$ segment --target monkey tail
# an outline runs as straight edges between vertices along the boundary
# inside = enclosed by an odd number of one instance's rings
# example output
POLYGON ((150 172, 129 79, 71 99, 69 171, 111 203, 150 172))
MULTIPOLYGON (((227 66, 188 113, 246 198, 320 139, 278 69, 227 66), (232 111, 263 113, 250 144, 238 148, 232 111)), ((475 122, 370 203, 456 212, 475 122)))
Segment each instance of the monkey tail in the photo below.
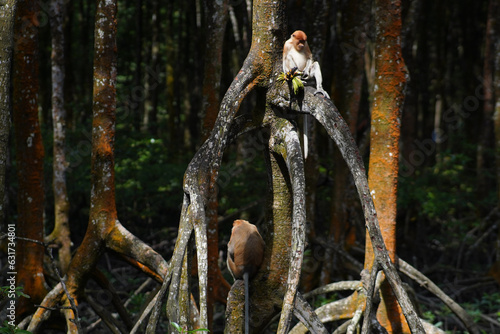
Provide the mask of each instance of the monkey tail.
POLYGON ((304 154, 304 159, 307 159, 309 146, 308 141, 308 133, 309 129, 308 124, 308 114, 304 115, 303 126, 303 136, 304 154))
POLYGON ((246 270, 243 275, 244 281, 245 304, 245 334, 249 334, 249 309, 250 305, 249 294, 249 274, 246 270))

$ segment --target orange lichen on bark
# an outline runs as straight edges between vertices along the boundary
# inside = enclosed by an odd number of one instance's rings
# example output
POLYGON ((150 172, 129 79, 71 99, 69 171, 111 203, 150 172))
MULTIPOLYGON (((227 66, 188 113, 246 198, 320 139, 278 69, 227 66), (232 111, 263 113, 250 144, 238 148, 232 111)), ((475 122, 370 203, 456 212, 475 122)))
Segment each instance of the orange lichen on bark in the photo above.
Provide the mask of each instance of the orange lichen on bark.
MULTIPOLYGON (((404 89, 406 81, 406 71, 401 49, 401 6, 400 1, 393 2, 386 0, 377 0, 376 5, 376 14, 380 19, 376 20, 378 24, 375 51, 375 77, 372 108, 369 174, 369 185, 375 206, 382 234, 391 259, 395 261, 396 251, 396 213, 397 187, 400 126, 399 117, 404 98, 404 89)), ((377 317, 381 324, 391 333, 410 333, 408 326, 405 319, 388 283, 384 281, 381 287, 382 300, 377 313, 377 317)), ((371 242, 367 233, 365 268, 372 268, 374 257, 371 242)))
MULTIPOLYGON (((14 25, 15 45, 13 72, 13 111, 14 127, 19 186, 18 197, 18 217, 16 229, 18 237, 43 241, 43 213, 44 205, 43 166, 44 152, 38 115, 38 55, 37 51, 38 37, 38 30, 34 21, 39 10, 38 1, 19 1, 14 25)), ((24 292, 32 298, 28 299, 23 297, 19 299, 16 310, 18 317, 33 310, 33 305, 41 302, 47 291, 43 271, 43 263, 44 249, 42 245, 26 240, 16 239, 16 267, 9 271, 17 271, 17 286, 24 287, 24 292)))

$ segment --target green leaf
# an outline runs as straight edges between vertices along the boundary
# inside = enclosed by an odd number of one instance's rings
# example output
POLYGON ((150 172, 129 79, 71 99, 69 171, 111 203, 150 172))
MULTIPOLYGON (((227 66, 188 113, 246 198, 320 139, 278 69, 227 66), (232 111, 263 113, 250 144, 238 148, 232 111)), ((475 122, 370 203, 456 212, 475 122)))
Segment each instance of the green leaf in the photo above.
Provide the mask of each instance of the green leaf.
POLYGON ((299 90, 299 89, 303 89, 303 84, 299 76, 294 76, 292 80, 293 88, 295 94, 297 94, 299 90))
POLYGON ((22 291, 23 289, 23 287, 16 287, 16 291, 15 291, 17 296, 20 297, 31 298, 30 296, 26 294, 22 291))
POLYGON ((170 323, 177 331, 182 332, 183 330, 178 324, 174 322, 170 322, 170 323))
POLYGON ((278 77, 277 80, 280 82, 284 82, 286 80, 285 77, 285 73, 281 72, 278 77))

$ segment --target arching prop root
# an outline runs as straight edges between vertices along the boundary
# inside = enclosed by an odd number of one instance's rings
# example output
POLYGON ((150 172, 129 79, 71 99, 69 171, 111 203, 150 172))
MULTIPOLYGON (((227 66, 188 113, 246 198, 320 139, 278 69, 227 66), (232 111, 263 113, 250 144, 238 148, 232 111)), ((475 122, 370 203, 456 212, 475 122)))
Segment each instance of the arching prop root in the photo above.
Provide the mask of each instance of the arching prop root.
POLYGON ((247 60, 229 88, 221 104, 219 115, 210 136, 198 151, 188 166, 184 178, 184 196, 178 235, 173 255, 169 265, 168 277, 164 278, 162 289, 159 294, 148 325, 148 333, 153 333, 159 318, 159 312, 163 297, 168 287, 167 310, 168 320, 176 323, 187 329, 189 318, 185 316, 190 313, 190 294, 188 280, 188 259, 189 243, 193 229, 197 254, 199 293, 199 326, 206 329, 208 325, 207 306, 207 226, 205 210, 212 194, 217 194, 214 190, 223 154, 231 139, 231 135, 234 131, 233 127, 239 124, 233 121, 242 101, 255 86, 257 75, 250 69, 254 68, 247 57, 247 60))
MULTIPOLYGON (((61 310, 60 304, 65 305, 62 309, 68 328, 68 332, 75 333, 78 331, 75 321, 75 314, 74 310, 78 305, 78 297, 74 288, 83 290, 83 286, 87 276, 89 276, 95 264, 95 262, 83 268, 77 264, 70 265, 67 277, 55 286, 45 297, 33 316, 28 327, 28 331, 35 333, 39 330, 41 326, 50 316, 53 310, 61 310), (70 288, 65 288, 67 284, 70 288), (71 299, 75 301, 70 303, 71 299)), ((149 246, 137 238, 122 226, 119 221, 114 220, 107 223, 113 226, 107 236, 101 236, 103 250, 108 249, 120 254, 129 258, 129 262, 158 281, 167 274, 167 264, 165 260, 149 246)), ((84 245, 83 248, 79 248, 72 261, 87 257, 87 251, 84 245)), ((100 256, 96 256, 94 260, 98 260, 100 256)))
MULTIPOLYGON (((425 333, 422 325, 413 307, 407 294, 404 290, 399 276, 394 265, 390 259, 384 242, 381 234, 373 201, 369 191, 365 169, 356 145, 347 125, 334 105, 332 101, 327 99, 316 97, 313 94, 314 89, 310 87, 306 87, 306 92, 303 104, 303 111, 312 115, 322 124, 330 137, 334 140, 349 168, 353 176, 363 209, 366 223, 366 227, 370 236, 377 261, 382 268, 400 304, 404 314, 413 333, 425 333)), ((276 109, 286 110, 288 105, 288 101, 276 93, 276 98, 273 102, 276 109)))

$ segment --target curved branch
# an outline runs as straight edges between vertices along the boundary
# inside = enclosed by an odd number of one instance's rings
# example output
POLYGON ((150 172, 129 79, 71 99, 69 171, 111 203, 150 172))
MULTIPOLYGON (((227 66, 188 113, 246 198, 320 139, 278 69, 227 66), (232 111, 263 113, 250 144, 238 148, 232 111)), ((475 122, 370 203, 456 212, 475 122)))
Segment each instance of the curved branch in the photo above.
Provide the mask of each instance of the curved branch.
MULTIPOLYGON (((204 328, 208 328, 207 303, 207 237, 205 208, 209 200, 212 190, 215 186, 223 154, 228 144, 229 136, 235 116, 244 98, 252 91, 256 84, 258 75, 252 63, 254 58, 249 55, 242 68, 227 91, 221 104, 219 115, 213 130, 208 138, 198 151, 188 166, 184 178, 184 198, 178 238, 176 244, 170 268, 173 270, 171 283, 169 289, 168 305, 167 310, 169 320, 177 322, 181 325, 179 311, 181 306, 178 297, 181 289, 189 294, 189 286, 181 283, 183 260, 186 254, 189 237, 194 228, 197 252, 200 301, 200 325, 204 328)), ((159 298, 157 304, 162 302, 159 298)))
MULTIPOLYGON (((330 137, 334 140, 353 175, 364 212, 366 223, 366 227, 370 236, 374 252, 398 300, 412 332, 417 333, 425 333, 423 326, 407 294, 402 285, 401 280, 394 265, 389 257, 380 229, 373 201, 369 191, 367 179, 364 166, 358 149, 347 125, 334 105, 332 101, 320 98, 311 97, 304 101, 311 113, 326 129, 330 137)), ((308 95, 312 95, 312 87, 306 87, 309 91, 308 95)))
POLYGON ((400 271, 406 275, 414 280, 429 291, 438 297, 443 303, 449 307, 451 311, 455 313, 462 322, 469 332, 473 334, 479 334, 480 330, 479 329, 470 315, 458 304, 447 295, 435 284, 428 278, 416 269, 406 262, 401 259, 398 259, 398 264, 400 271))
POLYGON ((42 302, 41 307, 38 307, 31 320, 27 330, 30 332, 35 333, 39 330, 42 323, 50 317, 51 313, 50 309, 54 307, 58 304, 65 292, 63 288, 62 283, 59 283, 47 294, 42 302))
POLYGON ((307 327, 311 333, 329 333, 319 318, 310 305, 298 291, 295 301, 295 308, 294 313, 297 317, 302 323, 307 325, 307 327))
MULTIPOLYGON (((161 288, 155 296, 149 303, 134 326, 130 333, 133 334, 137 333, 142 323, 150 312, 152 312, 152 314, 147 325, 145 332, 147 334, 152 334, 156 333, 156 328, 160 315, 162 301, 169 287, 172 275, 166 275, 162 284, 161 288)), ((171 273, 171 269, 167 272, 171 273)))
MULTIPOLYGON (((353 176, 360 199, 364 213, 366 227, 370 236, 375 255, 384 271, 389 282, 400 304, 412 332, 425 334, 425 332, 418 316, 415 311, 407 294, 402 286, 402 283, 394 265, 389 257, 380 229, 375 208, 369 189, 364 165, 358 149, 347 125, 331 100, 313 96, 314 88, 307 86, 302 110, 311 114, 323 125, 330 137, 334 140, 349 168, 353 176)), ((278 109, 285 109, 289 102, 284 98, 280 96, 276 96, 273 103, 278 109)))
MULTIPOLYGON (((315 312, 322 323, 330 322, 339 320, 348 319, 352 319, 357 309, 358 305, 362 305, 364 303, 365 295, 356 291, 348 297, 342 299, 322 306, 315 310, 315 312)), ((303 323, 299 323, 289 332, 292 334, 297 334, 306 333, 307 330, 303 323)))
POLYGON ((117 220, 116 220, 113 228, 106 238, 106 246, 110 249, 118 253, 128 257, 138 262, 138 267, 143 271, 149 275, 151 275, 151 271, 154 271, 154 277, 158 282, 162 283, 162 278, 167 272, 168 265, 164 258, 148 245, 132 234, 117 220))
POLYGON ((299 283, 305 244, 305 186, 304 163, 298 135, 289 122, 276 131, 273 139, 284 144, 282 155, 286 163, 290 178, 293 200, 292 227, 292 239, 290 257, 290 263, 288 271, 287 289, 285 293, 280 320, 278 327, 277 333, 287 333, 290 324, 294 306, 298 283, 299 283))
POLYGON ((340 282, 337 282, 326 285, 313 290, 307 293, 303 294, 303 298, 308 298, 316 295, 323 294, 331 292, 349 290, 359 290, 362 286, 362 285, 360 281, 344 281, 340 282))

